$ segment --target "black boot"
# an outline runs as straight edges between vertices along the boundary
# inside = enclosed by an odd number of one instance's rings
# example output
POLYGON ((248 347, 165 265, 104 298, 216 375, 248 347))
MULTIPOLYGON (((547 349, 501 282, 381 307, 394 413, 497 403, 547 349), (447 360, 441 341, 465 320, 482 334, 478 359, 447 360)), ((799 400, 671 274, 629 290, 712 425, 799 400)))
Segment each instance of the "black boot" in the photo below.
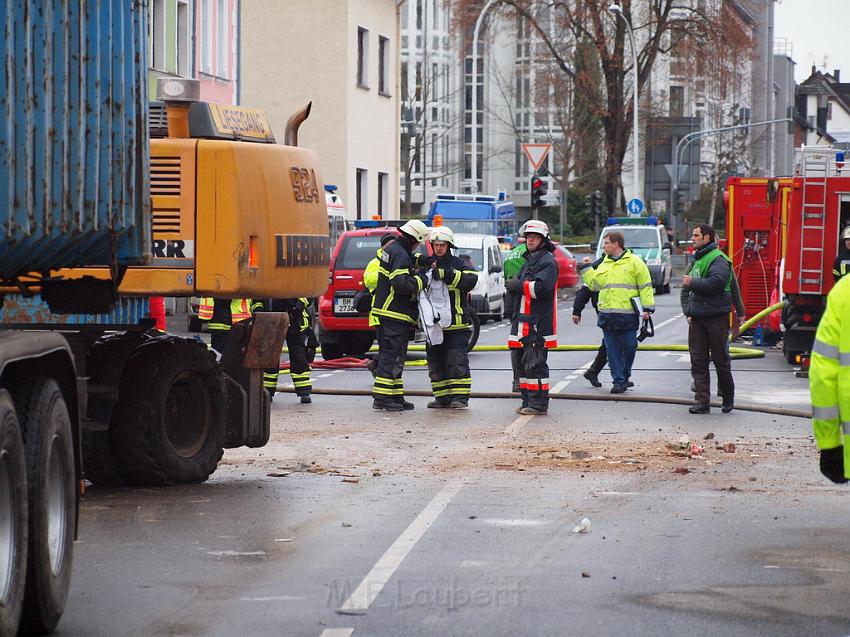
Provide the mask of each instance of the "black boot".
POLYGON ((584 372, 583 377, 588 380, 593 387, 601 387, 602 383, 598 379, 598 373, 590 369, 584 372))

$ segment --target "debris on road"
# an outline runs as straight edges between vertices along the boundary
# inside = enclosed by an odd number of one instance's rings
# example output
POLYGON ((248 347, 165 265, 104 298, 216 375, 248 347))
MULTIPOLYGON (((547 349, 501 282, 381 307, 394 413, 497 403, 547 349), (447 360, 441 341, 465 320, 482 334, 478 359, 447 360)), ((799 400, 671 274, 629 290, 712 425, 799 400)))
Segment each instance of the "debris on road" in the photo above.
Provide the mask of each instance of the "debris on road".
POLYGON ((736 451, 736 445, 733 443, 724 443, 722 447, 724 453, 735 453, 736 451))
POLYGON ((359 483, 359 479, 357 478, 353 478, 347 477, 342 479, 342 482, 353 484, 357 484, 359 483))
POLYGON ((584 578, 590 578, 591 576, 589 572, 583 571, 581 573, 581 577, 584 578))
POLYGON ((702 456, 705 450, 704 448, 696 443, 692 443, 690 446, 689 453, 691 457, 702 456))
POLYGON ((341 526, 344 528, 348 528, 352 527, 352 525, 351 523, 343 522, 341 526))
POLYGON ((573 533, 590 533, 592 529, 591 521, 587 518, 583 518, 579 524, 573 528, 573 533))
POLYGON ((715 436, 716 435, 712 432, 706 434, 703 439, 706 440, 713 440, 715 436))
POLYGON ((269 473, 268 472, 267 477, 277 478, 284 477, 291 475, 291 472, 272 472, 274 473, 269 473))
POLYGON ((689 474, 691 470, 686 467, 680 466, 676 466, 672 471, 673 473, 678 474, 689 474))

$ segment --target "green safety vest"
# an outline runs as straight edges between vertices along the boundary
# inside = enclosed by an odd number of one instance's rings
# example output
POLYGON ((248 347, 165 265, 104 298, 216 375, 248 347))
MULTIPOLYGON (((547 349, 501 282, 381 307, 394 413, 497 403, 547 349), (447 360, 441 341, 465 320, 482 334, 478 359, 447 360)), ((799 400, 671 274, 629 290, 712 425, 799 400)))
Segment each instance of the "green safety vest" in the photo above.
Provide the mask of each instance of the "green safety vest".
POLYGON ((705 278, 710 266, 716 258, 721 257, 727 260, 730 264, 730 274, 725 287, 725 292, 730 292, 732 280, 731 259, 719 249, 716 248, 703 255, 700 259, 696 260, 689 274, 694 278, 705 278))
POLYGON ((822 449, 830 449, 843 445, 845 477, 850 478, 850 278, 844 276, 828 294, 826 310, 819 323, 812 352, 809 374, 813 419, 813 428, 818 447, 822 449))

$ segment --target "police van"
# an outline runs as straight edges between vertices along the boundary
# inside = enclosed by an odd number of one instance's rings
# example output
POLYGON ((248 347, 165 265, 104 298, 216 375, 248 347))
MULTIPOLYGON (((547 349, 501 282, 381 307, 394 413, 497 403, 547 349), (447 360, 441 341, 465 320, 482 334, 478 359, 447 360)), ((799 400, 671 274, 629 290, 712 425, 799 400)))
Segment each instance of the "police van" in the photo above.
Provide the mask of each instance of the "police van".
POLYGON ((616 231, 621 233, 625 240, 625 247, 641 258, 647 264, 651 277, 653 286, 656 294, 662 294, 669 293, 672 274, 672 245, 668 242, 666 230, 663 225, 646 225, 646 218, 634 219, 635 223, 622 223, 628 219, 616 218, 611 218, 608 223, 615 222, 602 229, 596 248, 596 258, 603 256, 602 241, 607 234, 616 231))

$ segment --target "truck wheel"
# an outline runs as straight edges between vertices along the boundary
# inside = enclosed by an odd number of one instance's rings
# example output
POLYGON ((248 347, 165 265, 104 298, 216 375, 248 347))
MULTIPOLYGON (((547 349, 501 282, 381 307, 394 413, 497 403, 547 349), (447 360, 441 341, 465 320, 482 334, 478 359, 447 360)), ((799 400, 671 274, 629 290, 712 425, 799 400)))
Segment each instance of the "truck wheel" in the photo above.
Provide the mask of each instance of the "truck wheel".
POLYGON ((110 440, 131 481, 140 485, 192 484, 205 481, 215 470, 223 454, 228 406, 224 377, 212 354, 202 342, 162 334, 145 342, 132 353, 126 364, 119 386, 118 399, 109 428, 110 440))
POLYGON ((26 468, 23 444, 19 423, 11 397, 7 391, 0 389, 0 635, 13 635, 17 633, 22 608, 26 578, 28 517, 26 468))
POLYGON ((474 310, 470 312, 470 336, 467 347, 467 351, 471 351, 477 343, 480 333, 480 322, 478 314, 474 310))
POLYGON ((324 360, 329 360, 341 358, 345 356, 345 352, 341 344, 333 343, 321 343, 321 352, 324 360))
POLYGON ((496 322, 501 322, 504 317, 504 300, 500 303, 499 308, 493 315, 493 320, 496 322))
POLYGON ((24 385, 16 395, 23 431, 28 480, 29 520, 29 540, 27 574, 21 629, 25 633, 47 634, 56 628, 66 604, 71 579, 74 534, 76 515, 76 478, 74 462, 74 446, 69 413, 61 391, 55 380, 48 378, 34 378, 24 385))
POLYGON ((489 301, 487 297, 485 297, 482 306, 482 311, 478 313, 480 324, 485 324, 489 321, 490 311, 489 301))

